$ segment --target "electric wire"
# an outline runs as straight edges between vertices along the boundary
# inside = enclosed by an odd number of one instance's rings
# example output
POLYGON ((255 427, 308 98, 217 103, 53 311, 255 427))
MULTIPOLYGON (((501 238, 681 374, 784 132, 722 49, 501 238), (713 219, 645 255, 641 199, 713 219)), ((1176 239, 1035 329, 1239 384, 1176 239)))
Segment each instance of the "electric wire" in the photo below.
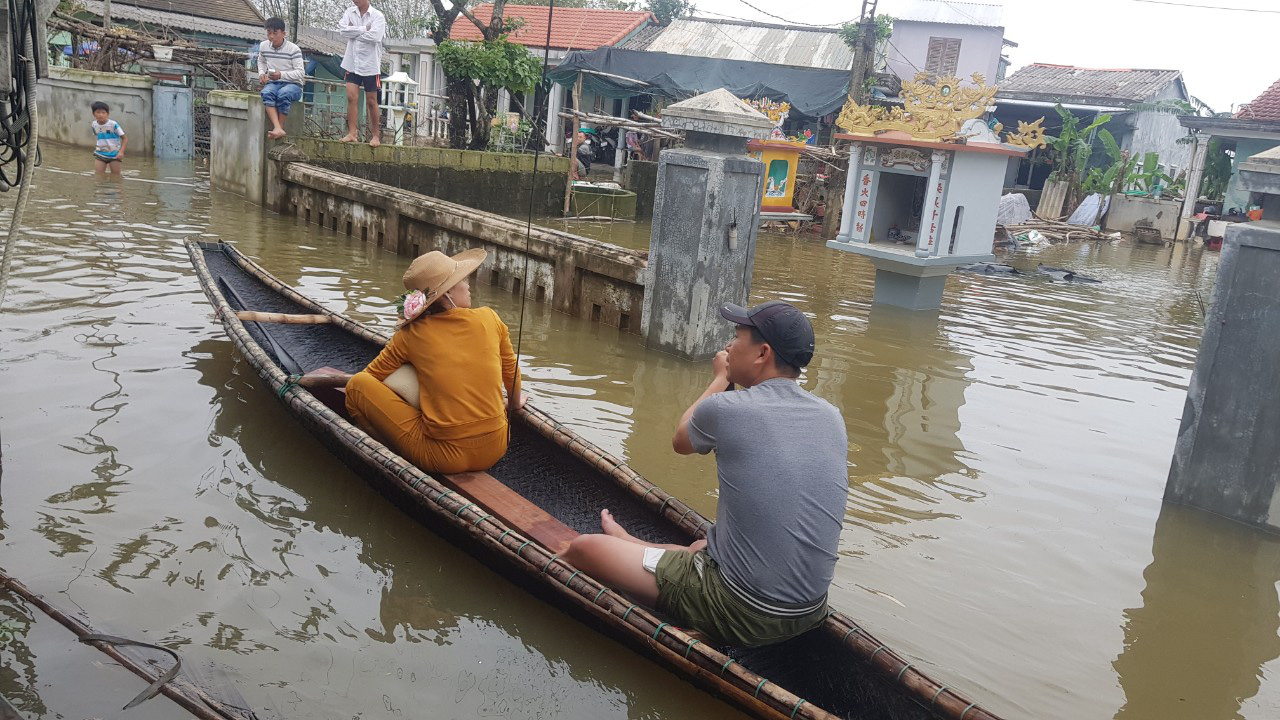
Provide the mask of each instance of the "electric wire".
POLYGON ((739 0, 740 3, 764 15, 784 22, 791 25, 818 28, 828 28, 837 27, 857 21, 857 19, 841 22, 822 24, 809 23, 790 20, 766 11, 746 0, 739 0))
MULTIPOLYGON (((520 372, 520 361, 528 295, 531 239, 535 205, 538 194, 536 191, 539 160, 545 146, 547 125, 546 119, 553 88, 548 88, 543 94, 543 102, 540 110, 536 100, 534 104, 534 113, 538 120, 534 122, 534 132, 539 134, 534 146, 533 168, 526 231, 526 242, 520 304, 519 322, 515 350, 516 372, 520 372)), ((548 7, 547 29, 541 78, 539 82, 540 87, 546 85, 549 65, 549 57, 554 16, 555 0, 549 0, 548 7)), ((510 413, 514 416, 517 409, 518 396, 509 402, 510 413)), ((569 157, 569 163, 576 162, 576 158, 569 157)), ((509 421, 508 429, 515 424, 509 421)), ((565 192, 571 192, 571 188, 567 188, 565 192)))
POLYGON ((14 250, 29 197, 32 176, 38 152, 38 118, 36 104, 36 68, 35 53, 39 34, 34 4, 28 0, 9 0, 9 13, 12 24, 11 49, 15 56, 12 65, 12 88, 0 109, 0 191, 17 185, 19 189, 17 200, 12 212, 10 225, 0 257, 0 306, 2 308, 14 250), (16 162, 16 168, 11 175, 8 171, 16 162))
POLYGON ((1280 9, 1249 8, 1211 5, 1172 2, 1168 0, 1130 0, 1135 2, 1193 9, 1205 9, 1223 11, 1260 13, 1267 14, 1280 14, 1280 9))

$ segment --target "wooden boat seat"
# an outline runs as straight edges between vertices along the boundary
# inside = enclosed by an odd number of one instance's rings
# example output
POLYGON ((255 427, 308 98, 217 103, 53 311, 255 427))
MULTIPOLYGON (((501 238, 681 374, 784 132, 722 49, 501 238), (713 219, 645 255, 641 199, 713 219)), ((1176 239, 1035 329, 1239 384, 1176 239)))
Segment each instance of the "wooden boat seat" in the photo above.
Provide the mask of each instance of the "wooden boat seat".
POLYGON ((463 493, 511 528, 558 554, 564 552, 573 538, 578 537, 578 533, 508 487, 486 472, 467 472, 450 475, 436 475, 445 485, 458 492, 463 493))
MULTIPOLYGON (((328 387, 317 387, 308 389, 314 397, 336 413, 345 418, 351 419, 346 410, 346 387, 328 387)), ((317 374, 342 374, 342 370, 328 366, 308 371, 317 374)))

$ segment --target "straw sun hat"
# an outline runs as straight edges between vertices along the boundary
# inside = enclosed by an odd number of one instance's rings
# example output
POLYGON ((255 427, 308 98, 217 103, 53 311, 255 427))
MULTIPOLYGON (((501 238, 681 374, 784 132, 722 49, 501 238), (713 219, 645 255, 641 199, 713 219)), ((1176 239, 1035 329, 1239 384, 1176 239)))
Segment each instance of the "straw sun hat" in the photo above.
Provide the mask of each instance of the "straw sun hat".
POLYGON ((418 302, 405 302, 405 314, 407 319, 434 303, 442 293, 446 292, 473 272, 486 259, 487 253, 484 249, 472 248, 451 257, 439 251, 431 251, 416 258, 403 275, 403 282, 406 289, 410 291, 410 296, 421 295, 412 299, 418 302), (422 307, 410 308, 421 303, 422 307))

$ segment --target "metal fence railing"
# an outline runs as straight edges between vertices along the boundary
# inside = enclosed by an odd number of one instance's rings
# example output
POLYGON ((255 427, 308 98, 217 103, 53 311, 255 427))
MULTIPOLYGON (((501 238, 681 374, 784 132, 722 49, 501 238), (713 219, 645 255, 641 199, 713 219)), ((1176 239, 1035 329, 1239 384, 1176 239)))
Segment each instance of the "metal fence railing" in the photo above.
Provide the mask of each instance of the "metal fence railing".
MULTIPOLYGON (((384 141, 394 141, 399 136, 404 144, 446 144, 449 137, 448 114, 443 108, 445 97, 427 93, 413 93, 410 103, 390 105, 385 90, 380 121, 384 141)), ((305 134, 316 137, 337 138, 346 134, 347 104, 345 82, 333 79, 307 77, 304 92, 305 112, 304 116, 305 134)), ((361 101, 358 107, 363 111, 365 103, 361 101)))

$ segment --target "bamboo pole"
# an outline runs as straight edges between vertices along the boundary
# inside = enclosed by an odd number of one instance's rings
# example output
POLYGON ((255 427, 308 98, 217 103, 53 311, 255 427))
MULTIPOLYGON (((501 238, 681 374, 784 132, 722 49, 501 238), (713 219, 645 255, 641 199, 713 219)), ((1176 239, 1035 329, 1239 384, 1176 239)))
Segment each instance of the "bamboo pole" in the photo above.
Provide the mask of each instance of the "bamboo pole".
MULTIPOLYGON (((222 710, 223 704, 194 686, 187 686, 196 697, 192 697, 175 687, 170 682, 160 686, 159 690, 176 703, 201 720, 238 720, 238 715, 222 710)), ((97 635, 89 627, 62 612, 37 595, 15 578, 0 570, 0 587, 9 590, 37 608, 82 639, 97 635)), ((94 639, 86 642, 109 656, 121 665, 149 683, 154 683, 159 676, 153 674, 138 662, 124 655, 112 645, 94 639)))
POLYGON ((604 114, 580 112, 576 111, 563 111, 559 113, 559 117, 572 120, 593 123, 605 127, 618 127, 633 130, 641 133, 675 139, 680 138, 680 132, 663 129, 659 122, 649 121, 641 122, 604 114))
POLYGON ((332 321, 329 316, 318 314, 290 314, 273 312, 239 311, 235 313, 239 320, 246 322, 258 322, 292 324, 328 324, 332 321))
MULTIPOLYGON (((573 183, 578 177, 576 152, 580 144, 578 127, 572 127, 571 132, 571 141, 563 211, 562 215, 568 217, 570 212, 573 183)), ((583 82, 583 73, 578 71, 572 95, 575 111, 581 111, 581 98, 583 82)))

